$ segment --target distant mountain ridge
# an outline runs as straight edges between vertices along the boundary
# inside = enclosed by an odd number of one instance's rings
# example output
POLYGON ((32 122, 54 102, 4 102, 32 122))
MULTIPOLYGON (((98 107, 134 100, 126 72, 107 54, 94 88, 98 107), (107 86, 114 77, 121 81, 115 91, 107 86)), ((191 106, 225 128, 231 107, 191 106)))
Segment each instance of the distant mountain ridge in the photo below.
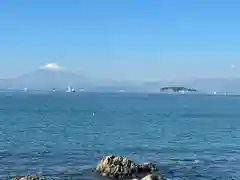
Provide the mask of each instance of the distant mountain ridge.
POLYGON ((151 82, 132 82, 120 81, 122 82, 114 81, 103 81, 91 79, 84 75, 71 72, 64 69, 58 68, 53 65, 47 68, 40 68, 35 71, 28 73, 16 78, 8 79, 0 79, 0 89, 5 89, 9 88, 20 89, 26 88, 33 89, 54 89, 52 88, 61 89, 66 89, 68 85, 77 88, 82 88, 86 89, 90 91, 111 92, 118 92, 124 90, 127 92, 160 92, 161 88, 166 87, 184 87, 190 89, 195 89, 200 92, 235 92, 240 92, 240 78, 229 79, 225 78, 200 78, 188 80, 183 80, 151 82))
POLYGON ((70 85, 73 86, 86 86, 88 82, 84 76, 79 74, 74 73, 66 70, 58 69, 38 69, 38 70, 28 73, 16 78, 8 79, 4 79, 0 80, 0 88, 8 88, 6 87, 15 88, 26 88, 24 87, 38 89, 61 88, 65 88, 70 85))
POLYGON ((86 78, 82 75, 76 74, 65 70, 45 69, 39 69, 39 70, 26 74, 15 79, 15 85, 18 87, 22 86, 20 87, 39 88, 61 88, 66 87, 70 85, 75 86, 86 86, 87 82, 86 78))

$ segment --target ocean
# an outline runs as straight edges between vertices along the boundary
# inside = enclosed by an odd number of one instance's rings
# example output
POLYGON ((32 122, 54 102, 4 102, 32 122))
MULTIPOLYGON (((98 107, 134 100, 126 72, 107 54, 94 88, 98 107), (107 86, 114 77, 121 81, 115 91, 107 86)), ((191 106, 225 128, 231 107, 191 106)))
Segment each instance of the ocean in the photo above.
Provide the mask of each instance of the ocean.
POLYGON ((240 96, 223 96, 183 94, 133 94, 121 93, 117 94, 99 93, 11 93, 1 92, 0 97, 0 179, 4 180, 16 175, 41 175, 51 179, 94 180, 101 178, 92 171, 96 166, 102 156, 113 154, 126 156, 138 163, 147 162, 153 162, 157 164, 159 171, 155 173, 162 173, 168 180, 227 180, 240 179, 240 96))

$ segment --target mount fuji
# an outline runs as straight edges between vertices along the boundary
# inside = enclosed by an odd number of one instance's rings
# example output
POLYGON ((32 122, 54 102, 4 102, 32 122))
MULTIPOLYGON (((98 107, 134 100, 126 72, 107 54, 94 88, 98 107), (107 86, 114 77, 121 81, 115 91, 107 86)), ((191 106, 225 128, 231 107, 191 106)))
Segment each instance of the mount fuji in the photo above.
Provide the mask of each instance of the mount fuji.
POLYGON ((81 88, 83 86, 87 86, 90 82, 86 77, 80 74, 77 74, 60 67, 56 64, 46 64, 48 65, 39 68, 35 71, 28 73, 16 78, 10 79, 2 79, 0 82, 1 85, 6 87, 17 88, 26 88, 24 87, 35 89, 40 89, 65 88, 70 85, 71 86, 77 87, 81 88))

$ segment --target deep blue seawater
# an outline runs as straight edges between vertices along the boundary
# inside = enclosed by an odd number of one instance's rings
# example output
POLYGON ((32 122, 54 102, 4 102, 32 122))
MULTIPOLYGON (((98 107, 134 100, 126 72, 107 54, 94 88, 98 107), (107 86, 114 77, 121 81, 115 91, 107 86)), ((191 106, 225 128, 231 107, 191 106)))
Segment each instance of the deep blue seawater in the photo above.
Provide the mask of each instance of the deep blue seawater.
POLYGON ((86 93, 51 93, 47 94, 25 93, 0 93, 0 179, 3 180, 15 175, 39 174, 56 179, 83 179, 96 180, 100 178, 92 170, 103 156, 111 154, 125 155, 137 162, 156 162, 159 168, 166 178, 175 180, 220 179, 224 180, 231 179, 240 179, 240 97, 236 96, 179 95, 139 94, 108 94, 86 93))

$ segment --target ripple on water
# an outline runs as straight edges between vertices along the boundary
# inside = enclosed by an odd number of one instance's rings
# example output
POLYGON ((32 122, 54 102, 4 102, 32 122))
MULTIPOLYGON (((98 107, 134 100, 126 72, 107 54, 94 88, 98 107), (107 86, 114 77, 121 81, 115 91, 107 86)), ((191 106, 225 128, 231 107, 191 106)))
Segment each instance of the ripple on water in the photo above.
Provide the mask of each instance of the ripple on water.
POLYGON ((147 95, 113 94, 60 94, 42 94, 28 95, 14 94, 10 97, 0 94, 0 179, 5 179, 12 175, 40 174, 55 179, 75 179, 96 180, 102 178, 91 171, 103 156, 113 154, 124 155, 138 162, 153 162, 157 164, 160 170, 168 179, 207 180, 212 179, 221 180, 240 178, 240 130, 239 111, 240 103, 239 98, 202 96, 147 95))

